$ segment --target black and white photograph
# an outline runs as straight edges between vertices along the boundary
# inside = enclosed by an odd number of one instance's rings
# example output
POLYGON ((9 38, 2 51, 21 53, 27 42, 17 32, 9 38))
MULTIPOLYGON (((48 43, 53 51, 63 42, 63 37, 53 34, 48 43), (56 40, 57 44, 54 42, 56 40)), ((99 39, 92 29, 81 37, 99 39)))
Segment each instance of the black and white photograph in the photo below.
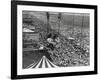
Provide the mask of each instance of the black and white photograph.
MULTIPOLYGON (((97 25, 96 24, 96 6, 92 6, 86 5, 88 6, 82 5, 81 7, 81 5, 65 4, 63 5, 59 3, 60 4, 52 3, 48 3, 48 4, 40 2, 41 3, 35 2, 31 3, 31 2, 26 3, 22 2, 23 3, 18 2, 17 5, 15 12, 11 12, 14 14, 13 17, 12 23, 15 27, 16 25, 16 31, 14 28, 12 29, 14 34, 13 36, 13 40, 17 41, 15 46, 16 48, 14 52, 15 52, 15 57, 12 53, 13 58, 12 59, 12 63, 16 64, 11 66, 12 67, 16 66, 16 70, 15 68, 13 68, 12 73, 13 76, 13 73, 19 77, 17 78, 26 78, 31 77, 35 78, 42 77, 50 77, 58 75, 58 76, 69 75, 79 75, 92 74, 96 74, 97 72, 96 73, 97 67, 96 69, 97 64, 96 61, 97 53, 95 49, 96 49, 96 29, 97 25), (15 34, 14 30, 15 31, 17 32, 15 34), (73 7, 71 6, 69 5, 73 5, 73 7)), ((14 9, 15 8, 11 9, 14 10, 14 9)))
POLYGON ((23 45, 23 54, 22 52, 23 58, 23 69, 45 68, 50 68, 65 67, 84 66, 89 66, 90 62, 90 41, 89 37, 90 31, 90 24, 89 22, 90 14, 86 13, 80 13, 56 12, 52 12, 28 11, 23 11, 22 13, 22 17, 23 23, 22 21, 23 45))

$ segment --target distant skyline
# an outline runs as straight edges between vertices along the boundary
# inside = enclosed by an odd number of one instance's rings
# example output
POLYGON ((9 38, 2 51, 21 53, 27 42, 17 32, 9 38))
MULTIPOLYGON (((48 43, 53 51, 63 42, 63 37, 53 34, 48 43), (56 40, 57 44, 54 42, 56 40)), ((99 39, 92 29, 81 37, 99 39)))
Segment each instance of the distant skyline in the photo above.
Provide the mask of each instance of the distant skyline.
MULTIPOLYGON (((90 16, 89 18, 90 14, 88 13, 75 13, 65 12, 61 12, 61 16, 62 14, 61 19, 61 24, 65 25, 69 25, 80 26, 85 28, 89 28, 90 27, 89 22, 90 24, 90 16)), ((46 13, 45 11, 23 11, 22 14, 28 14, 32 16, 34 16, 38 19, 44 22, 45 24, 47 22, 47 18, 46 13)), ((52 22, 53 22, 57 23, 58 21, 58 13, 60 12, 49 12, 50 16, 50 19, 49 20, 52 26, 52 22)))

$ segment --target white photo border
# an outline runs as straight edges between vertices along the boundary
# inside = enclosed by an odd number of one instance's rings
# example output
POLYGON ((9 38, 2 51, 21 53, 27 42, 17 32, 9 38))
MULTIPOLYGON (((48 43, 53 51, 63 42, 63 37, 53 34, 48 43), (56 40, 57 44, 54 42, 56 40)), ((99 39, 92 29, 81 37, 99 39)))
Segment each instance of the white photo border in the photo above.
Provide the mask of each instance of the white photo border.
POLYGON ((30 75, 34 74, 32 75, 37 74, 41 74, 56 73, 60 73, 67 72, 65 73, 70 72, 75 72, 90 71, 94 71, 94 54, 95 56, 94 49, 94 19, 95 21, 94 16, 94 9, 90 9, 76 8, 69 8, 65 7, 67 8, 58 7, 54 7, 38 6, 22 5, 17 5, 17 75, 28 75, 32 74, 30 75), (54 68, 42 68, 34 69, 36 68, 32 69, 22 69, 22 12, 23 10, 28 11, 46 11, 61 12, 65 12, 80 13, 89 13, 90 15, 90 64, 89 66, 85 66, 71 67, 54 68))

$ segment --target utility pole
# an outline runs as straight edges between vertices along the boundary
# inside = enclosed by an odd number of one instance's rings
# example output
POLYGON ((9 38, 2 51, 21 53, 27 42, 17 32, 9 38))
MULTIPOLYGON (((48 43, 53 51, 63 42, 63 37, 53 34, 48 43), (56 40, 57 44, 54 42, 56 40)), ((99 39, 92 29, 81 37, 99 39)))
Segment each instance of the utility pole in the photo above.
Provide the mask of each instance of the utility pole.
MULTIPOLYGON (((74 17, 75 15, 73 13, 72 18, 73 16, 72 21, 72 25, 73 29, 72 27, 73 31, 72 34, 74 34, 74 28, 75 30, 74 25, 74 17)), ((73 36, 72 35, 72 37, 73 37, 73 36)))
POLYGON ((82 28, 84 25, 84 15, 82 15, 82 28))
MULTIPOLYGON (((82 20, 81 31, 81 42, 82 40, 83 32, 82 28, 84 27, 84 13, 82 16, 82 20)), ((81 46, 85 46, 83 45, 85 44, 81 45, 81 46)))
POLYGON ((60 32, 61 20, 61 13, 59 13, 58 16, 58 23, 59 21, 58 26, 58 34, 60 32))
POLYGON ((49 12, 46 12, 47 20, 47 34, 49 30, 49 19, 50 17, 49 12))

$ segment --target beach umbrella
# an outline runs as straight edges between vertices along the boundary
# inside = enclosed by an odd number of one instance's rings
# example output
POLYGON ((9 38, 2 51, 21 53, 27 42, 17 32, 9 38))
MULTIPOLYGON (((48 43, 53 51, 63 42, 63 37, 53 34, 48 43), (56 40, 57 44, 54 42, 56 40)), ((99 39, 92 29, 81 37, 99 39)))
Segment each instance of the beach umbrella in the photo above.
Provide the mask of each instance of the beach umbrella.
POLYGON ((53 63, 45 56, 43 56, 40 61, 34 64, 34 63, 29 65, 27 68, 27 69, 31 68, 29 69, 36 68, 55 68, 59 66, 57 66, 53 63))

